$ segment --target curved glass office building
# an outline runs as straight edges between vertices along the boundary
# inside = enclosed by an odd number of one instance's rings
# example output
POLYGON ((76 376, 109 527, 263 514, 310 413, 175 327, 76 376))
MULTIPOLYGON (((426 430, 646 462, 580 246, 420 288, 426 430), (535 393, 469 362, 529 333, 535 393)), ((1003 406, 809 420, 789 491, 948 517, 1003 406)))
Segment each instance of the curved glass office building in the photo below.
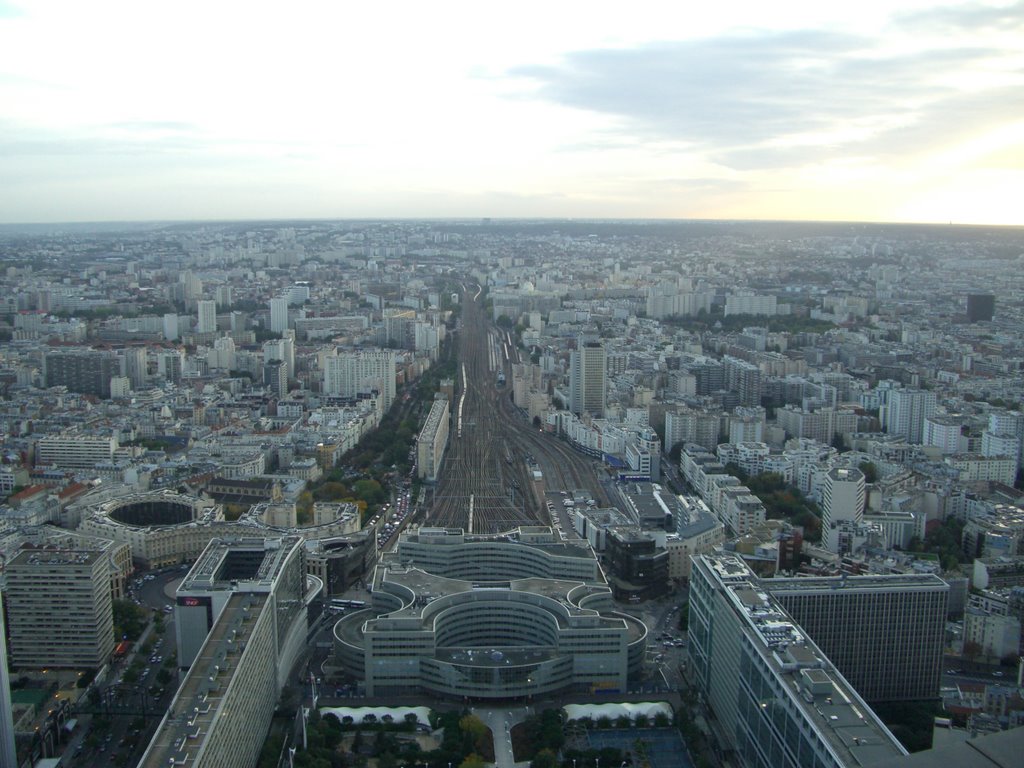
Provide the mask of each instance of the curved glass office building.
POLYGON ((589 547, 563 543, 546 528, 524 528, 496 536, 468 536, 460 529, 423 529, 402 536, 396 555, 386 557, 374 574, 371 608, 343 617, 335 627, 336 660, 365 683, 366 695, 377 696, 418 691, 446 697, 480 699, 514 699, 565 691, 626 691, 631 678, 640 674, 646 641, 646 627, 635 618, 615 611, 611 592, 589 547))

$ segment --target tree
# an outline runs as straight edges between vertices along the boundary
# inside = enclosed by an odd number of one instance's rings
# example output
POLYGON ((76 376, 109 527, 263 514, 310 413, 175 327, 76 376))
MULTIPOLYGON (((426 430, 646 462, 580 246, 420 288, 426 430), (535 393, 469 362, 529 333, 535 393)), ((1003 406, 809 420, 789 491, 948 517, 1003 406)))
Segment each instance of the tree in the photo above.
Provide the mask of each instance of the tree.
POLYGON ((485 768, 486 764, 482 757, 475 753, 471 753, 459 764, 459 768, 485 768))
POLYGON ((551 749, 545 748, 536 753, 530 763, 530 768, 557 768, 558 762, 556 755, 551 749))
POLYGON ((979 643, 972 641, 966 641, 963 646, 963 655, 969 659, 973 659, 980 655, 983 649, 979 643))
POLYGON ((681 604, 678 626, 680 630, 684 631, 688 630, 689 603, 688 602, 681 604))
POLYGON ((865 482, 869 484, 877 482, 878 478, 878 471, 876 466, 873 462, 864 461, 859 464, 859 468, 865 477, 865 482))
POLYGON ((313 494, 308 490, 304 490, 299 495, 296 504, 297 522, 301 525, 309 523, 312 519, 312 513, 314 501, 313 494))
POLYGON ((122 599, 117 599, 112 602, 112 607, 115 638, 119 640, 125 637, 129 640, 134 641, 140 637, 145 626, 148 616, 146 610, 130 600, 122 599))
POLYGON ((459 728, 471 741, 476 750, 482 750, 482 747, 489 730, 485 723, 473 714, 467 714, 460 719, 459 724, 459 728))

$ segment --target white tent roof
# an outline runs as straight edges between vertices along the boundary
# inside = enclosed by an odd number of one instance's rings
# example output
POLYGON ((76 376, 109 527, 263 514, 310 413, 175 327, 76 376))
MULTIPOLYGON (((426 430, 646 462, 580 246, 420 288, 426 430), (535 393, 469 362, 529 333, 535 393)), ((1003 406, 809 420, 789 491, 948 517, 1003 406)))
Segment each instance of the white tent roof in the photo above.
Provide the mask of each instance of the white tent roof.
POLYGON ((562 708, 569 720, 575 720, 589 717, 595 720, 604 717, 614 720, 624 715, 634 720, 639 714, 652 718, 661 712, 670 718, 674 715, 671 706, 665 702, 639 702, 635 703, 570 704, 562 708))

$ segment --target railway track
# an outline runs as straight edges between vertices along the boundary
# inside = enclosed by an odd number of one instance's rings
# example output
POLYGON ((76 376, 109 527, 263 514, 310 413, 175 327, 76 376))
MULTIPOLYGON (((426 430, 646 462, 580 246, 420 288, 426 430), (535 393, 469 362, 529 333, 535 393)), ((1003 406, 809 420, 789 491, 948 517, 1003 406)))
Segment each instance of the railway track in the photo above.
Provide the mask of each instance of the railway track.
POLYGON ((425 521, 430 525, 462 528, 475 533, 501 532, 521 525, 552 524, 543 499, 535 498, 532 476, 525 459, 531 455, 544 475, 547 489, 586 490, 602 505, 609 503, 596 473, 595 462, 553 437, 541 434, 522 417, 510 400, 510 363, 519 356, 507 332, 494 328, 484 314, 479 286, 469 285, 463 289, 463 316, 458 342, 460 366, 447 454, 425 521))

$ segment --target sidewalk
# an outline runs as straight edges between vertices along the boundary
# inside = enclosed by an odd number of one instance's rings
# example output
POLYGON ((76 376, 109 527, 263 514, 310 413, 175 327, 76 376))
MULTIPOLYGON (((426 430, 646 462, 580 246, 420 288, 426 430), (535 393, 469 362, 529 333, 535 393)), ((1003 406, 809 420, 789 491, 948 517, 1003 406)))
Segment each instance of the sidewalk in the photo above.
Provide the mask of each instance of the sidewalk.
POLYGON ((528 768, 530 761, 514 762, 510 732, 513 726, 525 720, 532 712, 530 707, 520 707, 488 709, 474 707, 470 711, 489 727, 492 733, 495 757, 493 765, 497 768, 528 768))

